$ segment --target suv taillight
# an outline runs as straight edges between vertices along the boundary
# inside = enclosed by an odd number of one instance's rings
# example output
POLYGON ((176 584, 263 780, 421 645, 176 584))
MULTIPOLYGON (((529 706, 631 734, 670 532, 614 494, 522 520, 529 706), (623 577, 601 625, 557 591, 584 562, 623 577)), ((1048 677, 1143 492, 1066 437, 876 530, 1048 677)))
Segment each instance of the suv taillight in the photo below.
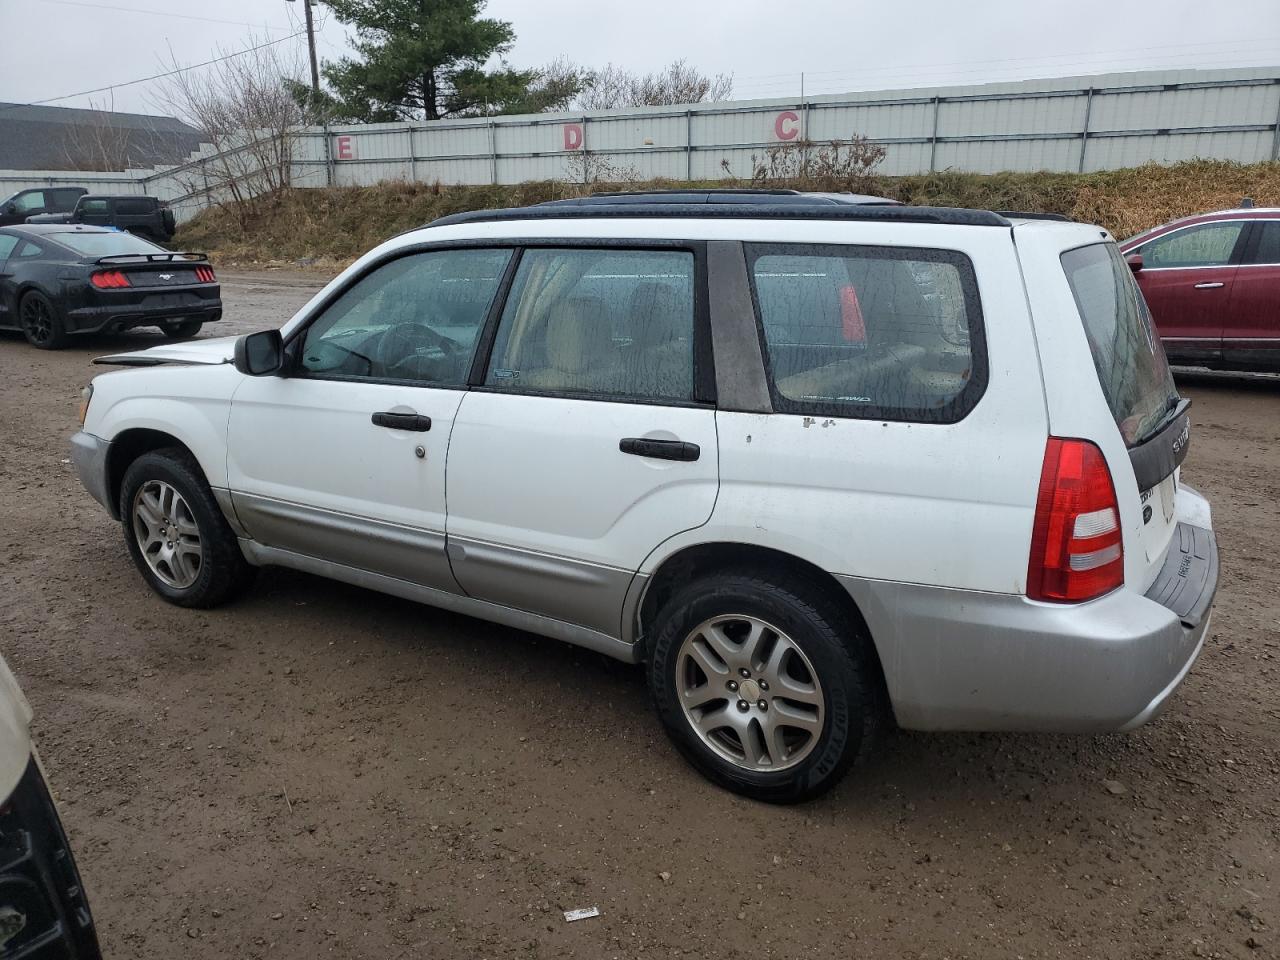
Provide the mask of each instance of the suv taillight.
POLYGON ((216 278, 213 268, 206 266, 199 266, 195 268, 196 279, 200 283, 211 283, 216 282, 216 278))
POLYGON ((1048 438, 1038 493, 1027 582, 1027 594, 1030 599, 1057 602, 1080 602, 1100 596, 1124 584, 1123 546, 1115 488, 1103 454, 1095 444, 1085 440, 1048 438))
POLYGON ((90 278, 93 286, 100 289, 109 289, 129 287, 131 284, 126 274, 119 270, 108 270, 93 273, 90 278))

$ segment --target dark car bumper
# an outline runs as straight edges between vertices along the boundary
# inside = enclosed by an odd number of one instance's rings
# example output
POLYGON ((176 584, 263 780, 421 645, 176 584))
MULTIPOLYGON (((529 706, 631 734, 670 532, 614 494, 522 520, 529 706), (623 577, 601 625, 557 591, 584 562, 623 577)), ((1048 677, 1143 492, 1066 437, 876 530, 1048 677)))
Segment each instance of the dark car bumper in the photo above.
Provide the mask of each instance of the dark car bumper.
POLYGON ((33 757, 17 787, 0 811, 0 955, 9 960, 98 960, 101 956, 90 910, 68 842, 37 762, 33 757))
POLYGON ((141 289, 102 292, 96 295, 95 302, 67 309, 64 319, 68 333, 118 332, 141 326, 155 326, 163 323, 196 320, 207 323, 222 319, 222 305, 218 287, 157 292, 141 289))

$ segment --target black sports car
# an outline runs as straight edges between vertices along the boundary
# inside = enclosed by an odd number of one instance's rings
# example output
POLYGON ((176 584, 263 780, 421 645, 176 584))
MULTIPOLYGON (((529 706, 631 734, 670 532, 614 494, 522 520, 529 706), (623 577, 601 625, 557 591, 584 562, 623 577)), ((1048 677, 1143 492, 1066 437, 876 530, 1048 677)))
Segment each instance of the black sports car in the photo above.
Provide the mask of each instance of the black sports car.
POLYGON ((205 254, 170 252, 140 237, 110 228, 65 224, 15 225, 0 228, 0 329, 20 329, 31 344, 47 350, 64 346, 69 336, 82 333, 117 332, 141 326, 157 326, 170 339, 192 338, 205 323, 221 319, 220 287, 205 254))

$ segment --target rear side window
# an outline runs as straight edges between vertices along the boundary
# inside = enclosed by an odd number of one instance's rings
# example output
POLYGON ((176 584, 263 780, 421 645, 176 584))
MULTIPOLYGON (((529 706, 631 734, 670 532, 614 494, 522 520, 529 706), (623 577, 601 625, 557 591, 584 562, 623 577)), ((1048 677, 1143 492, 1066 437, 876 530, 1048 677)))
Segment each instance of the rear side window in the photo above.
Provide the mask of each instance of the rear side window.
POLYGON ((55 189, 47 192, 50 207, 59 211, 71 211, 82 194, 78 190, 66 189, 55 189))
POLYGON ((1061 261, 1082 320, 1101 387, 1126 444, 1133 447, 1159 428, 1178 398, 1164 350, 1131 271, 1113 243, 1097 243, 1062 253, 1061 261))
POLYGON ((107 214, 109 209, 109 202, 104 199, 93 199, 85 201, 79 205, 79 209, 82 214, 87 214, 96 215, 107 214))
POLYGON ((776 411, 859 418, 946 423, 958 421, 973 407, 986 385, 986 362, 980 301, 971 261, 959 252, 927 249, 848 246, 748 245, 748 256, 776 411))
POLYGON ((147 215, 154 211, 154 201, 142 197, 141 199, 123 199, 115 201, 115 212, 119 215, 147 215))
POLYGON ((524 252, 499 327, 485 384, 498 389, 557 394, 579 394, 654 402, 694 400, 694 255, 687 251, 576 249, 529 249, 524 252))

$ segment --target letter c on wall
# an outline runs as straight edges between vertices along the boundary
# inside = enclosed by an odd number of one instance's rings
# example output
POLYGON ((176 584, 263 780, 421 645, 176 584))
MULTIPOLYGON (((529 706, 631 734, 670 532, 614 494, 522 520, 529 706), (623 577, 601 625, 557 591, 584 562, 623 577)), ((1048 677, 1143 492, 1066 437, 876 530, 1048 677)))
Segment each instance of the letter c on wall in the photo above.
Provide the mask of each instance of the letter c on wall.
POLYGON ((583 129, 581 124, 577 123, 569 123, 563 125, 563 134, 564 150, 569 151, 581 149, 583 145, 583 129))
POLYGON ((795 139, 800 134, 800 117, 796 112, 788 110, 779 113, 775 119, 774 130, 777 139, 784 141, 795 139))

